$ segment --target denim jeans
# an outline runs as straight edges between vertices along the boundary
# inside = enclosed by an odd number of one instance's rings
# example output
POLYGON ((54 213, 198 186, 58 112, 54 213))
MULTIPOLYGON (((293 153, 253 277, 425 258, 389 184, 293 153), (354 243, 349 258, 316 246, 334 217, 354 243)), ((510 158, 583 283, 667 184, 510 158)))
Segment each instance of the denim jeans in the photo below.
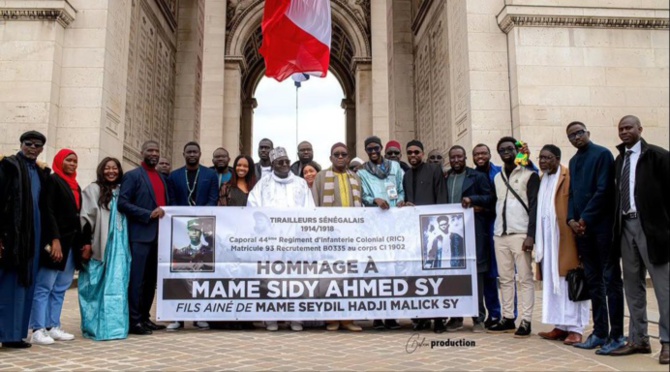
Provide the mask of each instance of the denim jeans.
POLYGON ((623 287, 623 281, 619 260, 611 260, 610 255, 612 248, 612 235, 608 233, 581 236, 576 239, 579 256, 583 265, 592 305, 594 328, 593 334, 601 338, 608 338, 617 339, 623 335, 624 306, 623 287))
POLYGON ((45 328, 60 327, 60 320, 65 294, 72 284, 75 269, 74 260, 74 252, 71 250, 68 255, 65 269, 61 271, 43 267, 39 267, 35 280, 35 286, 30 323, 30 329, 37 330, 45 328))

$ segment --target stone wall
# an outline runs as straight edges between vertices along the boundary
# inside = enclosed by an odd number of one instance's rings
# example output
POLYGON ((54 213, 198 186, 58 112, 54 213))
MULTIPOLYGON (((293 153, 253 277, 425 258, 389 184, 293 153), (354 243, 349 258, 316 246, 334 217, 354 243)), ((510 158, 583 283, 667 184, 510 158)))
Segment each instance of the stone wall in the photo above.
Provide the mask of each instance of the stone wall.
POLYGON ((169 22, 169 15, 159 8, 160 2, 145 0, 135 0, 133 3, 130 30, 130 43, 129 47, 125 118, 125 136, 123 153, 124 165, 130 167, 138 165, 141 160, 140 152, 142 143, 151 139, 159 142, 162 154, 168 157, 172 157, 173 141, 175 97, 176 55, 176 27, 169 22))

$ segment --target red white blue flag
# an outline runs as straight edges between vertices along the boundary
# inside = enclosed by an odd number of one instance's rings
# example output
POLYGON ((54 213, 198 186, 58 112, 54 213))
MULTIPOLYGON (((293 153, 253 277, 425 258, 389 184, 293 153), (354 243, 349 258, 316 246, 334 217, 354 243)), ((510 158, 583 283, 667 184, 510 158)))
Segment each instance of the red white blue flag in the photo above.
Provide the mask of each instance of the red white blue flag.
POLYGON ((282 81, 296 73, 302 73, 321 77, 325 77, 329 68, 331 37, 332 33, 330 0, 266 0, 262 24, 263 40, 262 45, 259 51, 264 57, 266 69, 266 76, 282 81))

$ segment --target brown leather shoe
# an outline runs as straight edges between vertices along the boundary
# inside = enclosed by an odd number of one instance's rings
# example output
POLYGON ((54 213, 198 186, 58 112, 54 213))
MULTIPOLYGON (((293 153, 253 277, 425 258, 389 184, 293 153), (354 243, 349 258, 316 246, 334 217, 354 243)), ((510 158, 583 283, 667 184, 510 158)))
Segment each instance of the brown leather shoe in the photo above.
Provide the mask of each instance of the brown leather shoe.
POLYGON ((663 342, 661 351, 659 357, 659 363, 662 364, 669 364, 670 362, 670 354, 669 345, 668 343, 664 343, 663 342))
POLYGON ((569 333, 567 331, 561 330, 555 327, 552 331, 548 332, 539 332, 538 335, 539 336, 543 338, 548 340, 561 341, 565 340, 567 336, 568 338, 569 333))
POLYGON ((563 343, 566 345, 573 345, 577 343, 581 343, 582 341, 582 335, 578 333, 574 332, 569 332, 568 336, 565 339, 563 343))
POLYGON ((615 356, 621 356, 630 355, 638 353, 645 354, 651 354, 651 349, 650 345, 648 341, 639 343, 640 344, 633 344, 630 340, 627 344, 618 349, 611 351, 610 355, 615 356))

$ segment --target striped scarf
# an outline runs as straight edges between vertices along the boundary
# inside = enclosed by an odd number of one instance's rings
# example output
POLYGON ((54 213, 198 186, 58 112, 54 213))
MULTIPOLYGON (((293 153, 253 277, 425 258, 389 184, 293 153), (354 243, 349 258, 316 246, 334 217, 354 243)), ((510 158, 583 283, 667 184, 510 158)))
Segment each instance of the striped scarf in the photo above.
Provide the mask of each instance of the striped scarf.
MULTIPOLYGON (((334 203, 335 199, 335 175, 331 168, 326 170, 325 180, 324 182, 323 201, 322 206, 327 207, 332 207, 334 203)), ((346 175, 350 183, 355 207, 362 207, 361 196, 361 188, 359 183, 356 178, 354 173, 350 170, 346 170, 346 175)))

